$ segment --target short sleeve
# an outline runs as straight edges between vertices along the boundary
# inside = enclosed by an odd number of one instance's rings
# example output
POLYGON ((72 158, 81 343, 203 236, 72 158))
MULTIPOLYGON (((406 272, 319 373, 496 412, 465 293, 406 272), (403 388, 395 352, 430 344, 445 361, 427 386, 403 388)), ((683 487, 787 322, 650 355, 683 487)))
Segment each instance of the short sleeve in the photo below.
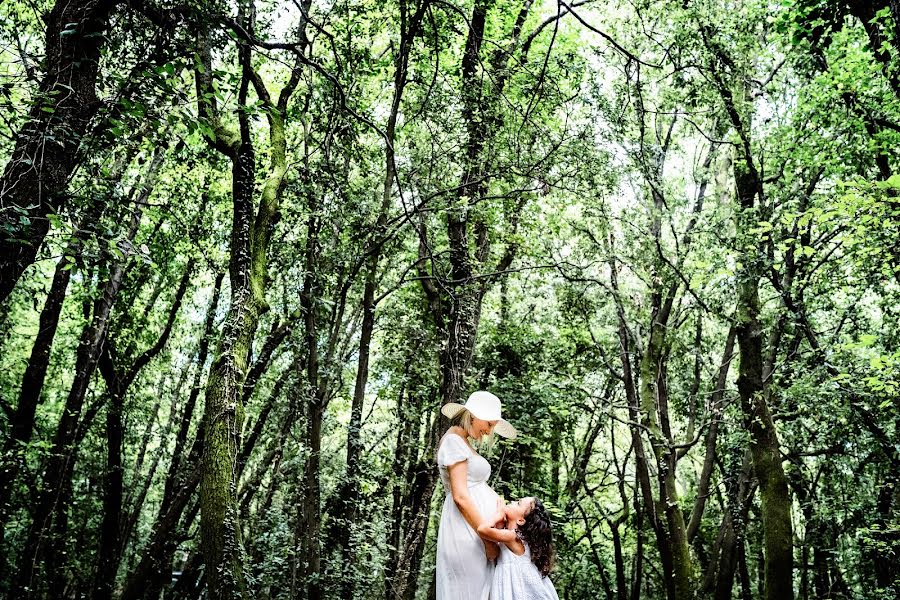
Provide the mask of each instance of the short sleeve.
POLYGON ((438 450, 437 457, 437 462, 439 467, 448 467, 459 462, 467 460, 471 454, 471 451, 467 444, 460 436, 453 434, 448 434, 443 439, 438 450))

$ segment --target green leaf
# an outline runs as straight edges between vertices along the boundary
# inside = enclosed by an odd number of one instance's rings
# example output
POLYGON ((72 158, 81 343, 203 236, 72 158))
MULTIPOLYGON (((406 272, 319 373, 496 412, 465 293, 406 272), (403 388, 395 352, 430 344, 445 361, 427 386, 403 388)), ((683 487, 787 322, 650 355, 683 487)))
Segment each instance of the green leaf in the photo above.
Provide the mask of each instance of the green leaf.
POLYGON ((863 334, 859 336, 859 342, 862 347, 870 347, 874 345, 877 340, 877 336, 870 334, 863 334))

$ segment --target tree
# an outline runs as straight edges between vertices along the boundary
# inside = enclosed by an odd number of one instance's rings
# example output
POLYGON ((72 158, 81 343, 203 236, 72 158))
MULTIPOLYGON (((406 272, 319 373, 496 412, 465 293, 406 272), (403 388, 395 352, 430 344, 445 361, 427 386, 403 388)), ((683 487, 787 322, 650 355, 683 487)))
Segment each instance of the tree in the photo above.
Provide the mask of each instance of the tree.
MULTIPOLYGON (((203 549, 211 594, 218 599, 246 595, 235 475, 244 410, 241 393, 251 344, 260 316, 269 307, 265 297, 268 246, 278 218, 278 209, 287 170, 284 122, 287 105, 300 80, 296 67, 275 101, 251 63, 256 11, 253 1, 240 4, 234 30, 244 37, 238 48, 240 79, 238 95, 238 130, 229 129, 219 109, 213 89, 214 76, 209 24, 202 24, 197 36, 197 54, 199 58, 195 71, 199 115, 209 128, 207 136, 211 146, 232 163, 232 193, 233 212, 229 262, 231 301, 206 386, 204 417, 203 467, 200 484, 203 549), (268 121, 270 166, 255 210, 256 157, 247 107, 249 90, 252 84, 268 121)), ((302 56, 302 43, 297 56, 302 56)))

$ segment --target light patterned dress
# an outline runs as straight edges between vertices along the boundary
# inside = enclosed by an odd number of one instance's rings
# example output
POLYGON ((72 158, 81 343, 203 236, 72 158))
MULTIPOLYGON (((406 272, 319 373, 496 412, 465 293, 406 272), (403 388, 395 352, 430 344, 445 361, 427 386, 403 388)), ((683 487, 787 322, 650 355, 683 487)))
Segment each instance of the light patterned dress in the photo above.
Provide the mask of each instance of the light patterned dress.
POLYGON ((468 443, 458 435, 448 432, 442 439, 437 452, 437 461, 445 495, 438 532, 436 566, 436 600, 488 600, 491 587, 494 565, 487 558, 482 540, 461 514, 452 497, 448 467, 467 460, 467 484, 470 497, 479 511, 478 521, 496 512, 497 495, 487 482, 491 473, 491 467, 487 460, 472 450, 468 443))
POLYGON ((501 551, 495 569, 490 596, 490 600, 559 600, 557 593, 549 577, 542 577, 537 567, 531 560, 531 553, 526 543, 524 555, 519 556, 515 554, 504 544, 500 544, 501 551))

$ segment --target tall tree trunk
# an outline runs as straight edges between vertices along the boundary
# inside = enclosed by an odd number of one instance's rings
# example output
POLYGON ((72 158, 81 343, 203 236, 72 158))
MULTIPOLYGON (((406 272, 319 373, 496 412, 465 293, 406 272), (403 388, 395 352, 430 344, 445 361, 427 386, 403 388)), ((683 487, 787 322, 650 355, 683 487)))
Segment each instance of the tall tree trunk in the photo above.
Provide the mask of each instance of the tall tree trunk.
POLYGON ((93 588, 93 599, 106 600, 112 597, 123 548, 123 540, 120 535, 122 527, 123 475, 122 456, 124 431, 122 422, 125 398, 129 389, 144 367, 163 350, 169 338, 188 286, 195 262, 189 259, 174 296, 167 320, 156 342, 136 358, 130 367, 126 370, 118 366, 115 354, 115 345, 111 339, 100 358, 100 369, 107 383, 107 393, 109 397, 107 404, 107 468, 103 498, 103 515, 98 553, 98 565, 93 588))
MULTIPOLYGON (((610 272, 610 282, 617 313, 617 329, 619 345, 619 352, 629 420, 632 425, 629 428, 635 455, 635 468, 637 483, 635 492, 642 500, 650 519, 650 525, 656 535, 659 549, 664 552, 666 548, 665 541, 662 537, 662 530, 658 523, 657 515, 650 477, 649 464, 640 427, 640 409, 637 388, 632 362, 632 342, 619 289, 617 269, 612 234, 604 240, 610 272)), ((632 582, 632 597, 640 597, 640 576, 632 582)), ((641 509, 638 521, 642 521, 643 513, 641 509)))
POLYGON ((643 575, 644 554, 643 549, 644 532, 643 525, 644 508, 640 500, 640 496, 636 488, 634 494, 634 523, 636 540, 631 581, 631 593, 630 600, 639 600, 641 597, 641 586, 643 575))
POLYGON ((763 535, 765 551, 765 570, 764 599, 769 600, 793 600, 793 531, 791 519, 791 497, 783 467, 777 431, 769 406, 764 374, 763 333, 760 318, 759 281, 764 271, 766 257, 757 232, 764 204, 763 180, 752 153, 747 105, 749 96, 746 84, 742 82, 736 99, 731 82, 724 79, 723 65, 732 63, 711 27, 701 24, 700 32, 707 49, 712 53, 711 74, 729 121, 739 141, 733 166, 738 206, 735 219, 739 267, 736 274, 736 306, 735 325, 740 357, 738 385, 745 427, 749 433, 754 472, 758 480, 762 507, 763 535))
POLYGON ((756 234, 752 233, 758 226, 759 218, 754 202, 763 189, 758 173, 747 155, 736 160, 734 166, 740 209, 737 218, 737 229, 742 257, 737 279, 736 332, 740 353, 739 377, 737 382, 746 429, 750 432, 754 471, 759 481, 763 520, 763 534, 765 545, 765 600, 791 600, 793 596, 793 534, 791 518, 791 499, 783 467, 777 431, 768 404, 768 399, 763 378, 763 332, 759 318, 760 308, 758 287, 763 257, 756 234))
MULTIPOLYGON (((268 120, 270 162, 266 180, 262 187, 258 209, 253 213, 257 166, 247 110, 238 110, 238 131, 231 130, 225 126, 215 100, 209 31, 198 31, 197 48, 200 66, 195 72, 200 114, 208 120, 214 133, 209 140, 214 148, 230 159, 232 166, 232 220, 229 265, 231 302, 207 382, 203 422, 204 434, 200 490, 201 520, 200 529, 209 597, 216 600, 246 597, 247 589, 243 566, 243 553, 237 491, 238 454, 244 417, 243 392, 251 347, 260 317, 268 308, 265 296, 267 281, 267 255, 273 229, 277 221, 280 198, 284 188, 287 167, 284 119, 288 100, 299 80, 296 70, 275 103, 252 65, 250 38, 238 46, 238 58, 242 72, 237 102, 242 107, 246 106, 249 86, 253 85, 268 120)), ((255 8, 250 0, 239 3, 237 35, 254 36, 255 8)))
POLYGON ((26 268, 34 262, 40 246, 49 228, 48 214, 58 212, 65 202, 68 179, 76 165, 76 153, 92 119, 100 106, 96 93, 96 85, 102 48, 108 38, 105 34, 111 13, 119 0, 57 0, 46 19, 45 60, 46 69, 28 118, 16 136, 16 145, 0 179, 0 247, 0 302, 5 300, 26 268), (47 144, 48 138, 56 141, 47 144))
POLYGON ((380 253, 376 252, 370 259, 365 278, 362 305, 363 320, 361 326, 357 370, 351 405, 351 416, 347 432, 346 476, 345 492, 342 496, 343 512, 335 517, 343 519, 343 523, 338 525, 338 538, 344 570, 342 581, 342 597, 349 598, 355 597, 355 580, 352 574, 352 535, 357 522, 361 500, 360 485, 362 450, 362 413, 368 379, 371 342, 375 324, 375 294, 377 283, 376 279, 380 253))
MULTIPOLYGON (((46 581, 52 589, 62 589, 62 557, 66 556, 65 545, 71 477, 77 450, 75 443, 88 427, 90 418, 86 417, 85 422, 79 425, 79 419, 90 382, 105 344, 109 326, 109 318, 124 277, 125 265, 115 261, 110 267, 108 277, 94 305, 90 324, 83 330, 76 355, 75 376, 60 418, 47 465, 44 471, 44 488, 37 499, 33 522, 20 559, 15 589, 23 598, 38 591, 35 580, 40 568, 39 555, 45 551, 46 581), (48 534, 52 524, 55 540, 48 540, 48 534)), ((164 154, 161 147, 154 155, 126 231, 126 239, 133 240, 137 233, 146 200, 153 188, 164 154)))
POLYGON ((293 543, 295 550, 291 581, 291 597, 296 597, 302 589, 310 600, 321 600, 323 592, 321 573, 321 498, 320 475, 321 429, 326 391, 322 387, 320 372, 318 343, 319 339, 316 299, 320 292, 318 275, 319 235, 321 228, 318 198, 313 191, 308 198, 308 214, 306 226, 305 273, 300 299, 304 320, 304 345, 306 353, 306 413, 307 419, 304 443, 309 450, 304 467, 302 482, 298 487, 298 516, 295 526, 293 543))
MULTIPOLYGON (((50 360, 50 353, 57 329, 75 258, 79 252, 92 224, 99 219, 104 204, 96 201, 83 219, 75 235, 57 264, 51 286, 40 316, 38 330, 23 378, 16 408, 11 421, 10 434, 3 446, 2 463, 0 470, 0 548, 2 546, 7 518, 10 513, 8 505, 11 498, 11 491, 24 459, 23 449, 32 439, 36 414, 50 360)), ((5 557, 5 553, 0 551, 0 557, 5 557)))
POLYGON ((98 551, 98 566, 93 588, 93 597, 99 600, 107 600, 111 598, 121 553, 119 532, 121 520, 123 485, 122 453, 123 445, 123 432, 122 413, 124 409, 125 384, 117 374, 115 365, 110 355, 112 349, 108 346, 100 357, 100 372, 108 371, 107 384, 109 398, 106 404, 107 467, 104 481, 103 504, 103 518, 101 523, 100 540, 98 551))
POLYGON ((626 341, 628 334, 623 332, 624 328, 621 324, 619 328, 620 346, 620 352, 623 362, 623 370, 625 374, 626 400, 628 404, 629 419, 634 425, 630 427, 633 442, 635 446, 636 465, 638 484, 643 502, 648 511, 652 528, 658 532, 659 528, 657 524, 655 505, 649 473, 649 464, 640 431, 637 425, 640 421, 637 396, 633 389, 635 384, 632 373, 630 351, 630 344, 626 341))
MULTIPOLYGON (((711 146, 704 160, 702 176, 689 221, 681 236, 678 255, 673 262, 664 256, 662 233, 662 217, 668 205, 665 198, 663 176, 666 159, 677 120, 673 116, 662 138, 658 134, 656 143, 639 155, 639 166, 647 186, 649 199, 649 235, 655 251, 650 264, 650 320, 647 337, 642 349, 639 366, 639 376, 635 380, 627 350, 631 341, 618 288, 612 236, 603 241, 611 269, 611 280, 618 313, 620 346, 629 408, 638 473, 645 505, 650 515, 660 556, 663 583, 668 599, 691 597, 696 584, 694 562, 690 552, 689 537, 680 503, 676 474, 677 461, 683 454, 678 453, 670 422, 667 366, 671 343, 667 335, 674 306, 681 292, 682 281, 673 271, 679 271, 692 245, 694 229, 703 210, 710 169, 717 152, 717 145, 711 146), (641 464, 647 460, 637 422, 646 433, 655 461, 659 499, 654 503, 647 466, 641 464)), ((643 147, 647 116, 643 103, 642 85, 638 77, 635 86, 637 118, 643 147)), ((712 127, 714 134, 719 132, 720 125, 717 120, 712 127)), ((691 434, 694 416, 693 412, 687 429, 691 434)), ((695 385, 699 386, 699 377, 695 375, 695 385)), ((698 319, 698 338, 701 331, 698 319)))
POLYGON ((321 566, 321 533, 322 527, 320 470, 321 464, 322 418, 324 411, 321 400, 315 396, 309 400, 306 441, 309 453, 304 470, 302 502, 300 509, 301 517, 298 521, 295 533, 295 546, 299 541, 300 558, 305 564, 301 572, 303 578, 295 580, 291 587, 300 595, 311 600, 321 600, 324 596, 324 584, 321 566), (305 594, 300 594, 300 590, 305 590, 305 594))
MULTIPOLYGON (((298 514, 294 532, 294 555, 292 559, 291 584, 292 596, 304 589, 307 598, 323 598, 326 582, 322 571, 323 525, 321 471, 322 424, 332 390, 336 356, 345 354, 350 348, 338 349, 338 342, 347 326, 344 315, 350 282, 362 263, 348 271, 347 277, 337 289, 333 308, 325 314, 317 300, 322 291, 324 281, 319 274, 320 236, 324 222, 320 213, 321 199, 313 192, 308 198, 307 238, 305 252, 305 274, 300 300, 304 323, 303 357, 305 361, 306 387, 304 395, 307 420, 304 433, 305 444, 309 451, 304 467, 302 481, 297 487, 298 514), (322 337, 328 338, 323 350, 319 348, 322 337)), ((359 314, 355 313, 346 318, 355 323, 359 314)), ((344 337, 344 343, 349 345, 351 337, 344 337)), ((302 366, 298 356, 297 366, 302 366)))
POLYGON ((201 537, 207 568, 210 598, 228 599, 247 596, 243 569, 241 532, 238 519, 236 467, 245 408, 241 402, 242 377, 246 372, 250 348, 259 317, 267 307, 262 293, 264 282, 256 280, 251 290, 252 275, 249 262, 255 168, 255 154, 248 143, 243 143, 235 156, 232 169, 234 214, 230 259, 231 303, 206 386, 202 477, 200 483, 201 507, 201 537))

